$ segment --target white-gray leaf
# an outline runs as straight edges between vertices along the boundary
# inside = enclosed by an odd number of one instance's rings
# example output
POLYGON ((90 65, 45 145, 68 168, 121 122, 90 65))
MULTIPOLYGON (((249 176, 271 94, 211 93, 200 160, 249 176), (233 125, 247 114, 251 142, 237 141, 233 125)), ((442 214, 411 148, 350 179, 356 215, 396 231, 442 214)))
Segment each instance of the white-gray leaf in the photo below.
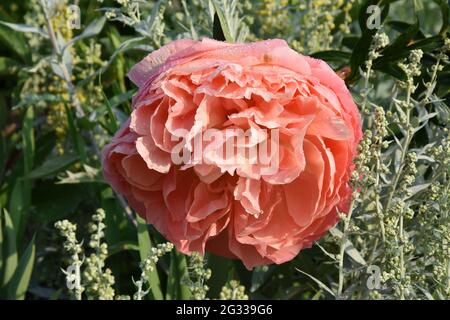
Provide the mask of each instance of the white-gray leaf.
POLYGON ((46 38, 48 38, 48 34, 42 29, 32 26, 25 24, 20 24, 10 23, 2 21, 0 21, 0 25, 1 24, 7 27, 8 27, 13 30, 24 33, 36 33, 46 38))

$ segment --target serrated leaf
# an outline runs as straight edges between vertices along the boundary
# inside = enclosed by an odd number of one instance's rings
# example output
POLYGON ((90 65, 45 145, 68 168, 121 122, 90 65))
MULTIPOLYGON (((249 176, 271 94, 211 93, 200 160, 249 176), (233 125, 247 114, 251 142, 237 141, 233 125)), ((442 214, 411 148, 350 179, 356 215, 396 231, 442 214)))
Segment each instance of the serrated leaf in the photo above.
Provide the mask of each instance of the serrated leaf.
POLYGON ((32 240, 31 240, 22 256, 21 255, 20 261, 16 270, 8 285, 7 293, 8 299, 23 300, 25 296, 29 283, 33 269, 35 257, 35 236, 33 236, 32 240))

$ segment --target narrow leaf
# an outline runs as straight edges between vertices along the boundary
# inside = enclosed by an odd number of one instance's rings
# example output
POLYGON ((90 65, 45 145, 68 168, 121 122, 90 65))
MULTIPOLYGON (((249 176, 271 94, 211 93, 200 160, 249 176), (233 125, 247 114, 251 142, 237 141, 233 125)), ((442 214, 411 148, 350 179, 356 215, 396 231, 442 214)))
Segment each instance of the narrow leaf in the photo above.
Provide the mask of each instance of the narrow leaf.
POLYGON ((228 42, 233 43, 234 41, 233 37, 230 30, 224 13, 221 7, 217 2, 218 1, 214 0, 212 2, 215 10, 214 23, 214 36, 215 36, 219 37, 214 39, 221 40, 221 41, 225 40, 228 42))
POLYGON ((190 292, 188 288, 184 283, 188 277, 188 269, 186 259, 184 255, 175 251, 171 251, 171 259, 169 273, 167 281, 167 287, 166 300, 186 300, 190 298, 190 292))
MULTIPOLYGON (((361 255, 358 250, 354 247, 351 241, 347 239, 344 245, 345 251, 354 261, 360 264, 365 266, 367 264, 365 260, 361 255)), ((340 230, 336 228, 332 228, 331 230, 330 228, 330 233, 334 236, 340 239, 342 239, 343 235, 341 231, 340 230)))
MULTIPOLYGON (((146 222, 138 215, 136 215, 138 224, 138 238, 139 250, 141 261, 144 261, 149 255, 152 244, 148 231, 146 222)), ((161 290, 161 286, 159 277, 156 266, 154 265, 153 271, 150 272, 148 280, 150 284, 150 293, 153 299, 158 300, 163 300, 164 298, 163 294, 161 290)))
POLYGON ((18 256, 16 244, 16 232, 13 225, 11 218, 8 212, 4 209, 5 227, 4 231, 5 235, 5 250, 3 254, 4 262, 4 271, 3 275, 2 286, 6 285, 11 279, 17 267, 18 261, 18 256))
POLYGON ((29 283, 31 276, 34 264, 35 256, 35 236, 33 236, 24 253, 21 257, 18 267, 13 276, 8 286, 8 294, 7 292, 8 299, 23 300, 25 296, 29 283))
POLYGON ((25 177, 25 179, 37 179, 46 177, 51 176, 61 171, 76 162, 80 158, 76 155, 65 154, 67 155, 58 156, 51 158, 46 161, 39 167, 28 173, 25 177))
POLYGON ((335 295, 333 291, 321 281, 316 278, 313 276, 299 269, 295 269, 298 271, 303 274, 307 276, 319 285, 319 287, 323 289, 328 292, 328 293, 334 297, 335 297, 335 295))
POLYGON ((2 21, 0 21, 0 25, 1 24, 13 30, 24 33, 35 33, 39 34, 45 38, 48 38, 48 35, 43 29, 28 25, 24 24, 20 24, 10 23, 2 21))

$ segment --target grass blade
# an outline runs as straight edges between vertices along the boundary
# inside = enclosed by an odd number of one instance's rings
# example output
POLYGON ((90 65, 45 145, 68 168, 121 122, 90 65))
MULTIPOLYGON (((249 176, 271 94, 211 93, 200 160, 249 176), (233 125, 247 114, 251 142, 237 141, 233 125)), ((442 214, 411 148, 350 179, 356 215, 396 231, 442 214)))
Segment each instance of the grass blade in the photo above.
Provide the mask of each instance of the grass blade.
POLYGON ((212 2, 214 7, 215 12, 214 23, 214 37, 217 37, 217 40, 225 40, 228 42, 233 43, 234 39, 229 28, 225 15, 221 7, 217 2, 218 1, 213 0, 212 2), (216 18, 216 16, 218 18, 218 22, 216 18))
MULTIPOLYGON (((3 222, 2 224, 3 218, 3 211, 0 207, 0 279, 4 278, 3 277, 3 222)), ((3 283, 0 283, 0 288, 2 284, 3 283)))
POLYGON ((331 295, 334 297, 335 297, 335 293, 327 286, 321 281, 313 276, 299 269, 295 269, 298 271, 303 274, 307 276, 317 284, 318 284, 320 288, 324 289, 326 291, 331 295))
POLYGON ((185 256, 175 251, 174 250, 171 254, 169 274, 167 281, 167 287, 166 300, 188 300, 191 296, 188 287, 184 284, 184 280, 188 277, 188 271, 187 262, 185 256))
POLYGON ((11 280, 8 284, 8 294, 7 292, 8 299, 23 300, 25 296, 31 276, 33 269, 35 257, 35 235, 34 235, 21 258, 18 267, 15 272, 11 280))
MULTIPOLYGON (((148 231, 146 222, 137 214, 138 230, 138 236, 139 250, 141 261, 145 260, 150 252, 152 245, 150 237, 148 231)), ((153 271, 150 272, 148 280, 150 284, 150 294, 153 299, 158 300, 163 300, 164 298, 161 288, 160 281, 156 266, 154 266, 153 271)))
POLYGON ((11 279, 17 267, 18 263, 18 257, 16 241, 16 232, 13 225, 12 220, 8 212, 9 211, 4 210, 5 226, 5 240, 6 242, 5 247, 6 251, 4 253, 4 271, 3 275, 2 286, 6 285, 11 279))

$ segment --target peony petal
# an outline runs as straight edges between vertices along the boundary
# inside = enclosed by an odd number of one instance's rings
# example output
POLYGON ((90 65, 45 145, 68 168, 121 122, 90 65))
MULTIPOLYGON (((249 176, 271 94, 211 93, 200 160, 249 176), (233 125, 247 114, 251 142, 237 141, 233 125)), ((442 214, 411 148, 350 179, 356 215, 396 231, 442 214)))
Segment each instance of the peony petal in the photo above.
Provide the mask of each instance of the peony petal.
POLYGON ((171 164, 171 159, 170 154, 163 151, 156 146, 152 137, 148 136, 139 137, 136 141, 136 148, 138 152, 147 165, 148 168, 162 173, 166 173, 169 171, 171 164))
POLYGON ((178 40, 174 41, 167 45, 151 53, 140 62, 133 67, 128 74, 128 78, 139 87, 140 87, 145 83, 157 73, 155 69, 159 66, 162 66, 165 61, 172 55, 189 47, 190 47, 196 43, 195 41, 187 39, 188 40, 178 40))

